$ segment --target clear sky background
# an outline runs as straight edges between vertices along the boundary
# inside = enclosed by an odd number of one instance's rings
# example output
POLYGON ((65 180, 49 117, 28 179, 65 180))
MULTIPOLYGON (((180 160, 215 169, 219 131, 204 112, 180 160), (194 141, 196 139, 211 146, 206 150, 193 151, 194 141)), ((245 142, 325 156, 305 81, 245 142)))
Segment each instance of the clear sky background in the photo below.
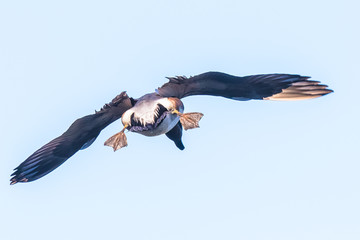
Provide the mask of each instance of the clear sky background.
POLYGON ((358 1, 316 1, 312 0, 290 1, 193 1, 19 1, 0 2, 0 69, 1 93, 0 239, 8 240, 107 239, 151 240, 216 239, 307 239, 360 239, 360 192, 359 121, 360 18, 358 1), (185 131, 183 139, 186 149, 180 152, 165 136, 151 138, 131 133, 127 134, 129 146, 114 153, 110 148, 102 146, 104 141, 123 127, 119 120, 106 128, 90 148, 77 154, 55 171, 36 182, 9 186, 9 176, 14 168, 40 147, 65 131, 75 119, 90 114, 124 90, 136 99, 166 82, 165 76, 200 74, 209 70, 238 75, 266 73, 292 73, 308 75, 328 85, 336 92, 322 98, 296 102, 251 101, 239 102, 217 97, 192 97, 184 99, 186 111, 199 111, 204 113, 200 129, 185 131))

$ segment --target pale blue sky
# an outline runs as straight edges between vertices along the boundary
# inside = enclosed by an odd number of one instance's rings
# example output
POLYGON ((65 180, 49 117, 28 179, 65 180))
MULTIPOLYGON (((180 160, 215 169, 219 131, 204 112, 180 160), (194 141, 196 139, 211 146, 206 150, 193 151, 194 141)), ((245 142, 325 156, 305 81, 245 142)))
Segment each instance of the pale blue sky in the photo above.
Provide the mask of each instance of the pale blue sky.
POLYGON ((1 116, 0 216, 0 239, 10 240, 105 239, 153 240, 214 239, 307 239, 360 239, 359 111, 360 67, 359 2, 355 1, 195 1, 0 1, 0 44, 1 116), (149 138, 131 133, 127 134, 129 146, 114 153, 102 143, 123 127, 119 121, 105 129, 91 148, 80 152, 55 171, 36 182, 9 186, 9 176, 15 167, 41 146, 61 134, 75 119, 91 113, 125 89, 133 98, 147 93, 166 82, 165 76, 194 75, 211 70, 237 75, 265 73, 293 73, 308 75, 329 85, 336 93, 318 99, 298 102, 281 102, 259 101, 238 102, 216 97, 193 97, 184 99, 185 110, 204 112, 200 129, 185 132, 183 139, 186 150, 180 151, 164 136, 149 138))

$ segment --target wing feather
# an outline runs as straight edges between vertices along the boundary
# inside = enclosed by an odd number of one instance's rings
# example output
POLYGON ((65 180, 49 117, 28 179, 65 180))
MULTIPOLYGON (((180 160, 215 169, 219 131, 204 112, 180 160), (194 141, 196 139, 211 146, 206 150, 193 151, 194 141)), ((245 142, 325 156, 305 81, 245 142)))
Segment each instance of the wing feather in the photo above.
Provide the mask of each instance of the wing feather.
POLYGON ((78 151, 87 147, 90 146, 103 129, 114 121, 120 118, 126 110, 132 107, 132 102, 125 92, 123 92, 115 98, 113 100, 110 104, 106 104, 104 108, 95 114, 89 115, 76 120, 62 135, 54 139, 36 151, 17 167, 15 169, 10 180, 12 185, 18 182, 29 182, 40 178, 57 168, 78 151))
POLYGON ((322 96, 332 92, 326 85, 322 85, 319 81, 309 80, 310 77, 291 74, 263 74, 240 77, 235 76, 219 72, 208 72, 189 78, 183 77, 168 78, 169 82, 157 89, 157 92, 164 97, 173 97, 182 98, 194 95, 205 95, 220 96, 237 100, 263 99, 268 100, 296 100, 312 98, 322 96), (284 90, 289 90, 289 92, 284 92, 284 90))

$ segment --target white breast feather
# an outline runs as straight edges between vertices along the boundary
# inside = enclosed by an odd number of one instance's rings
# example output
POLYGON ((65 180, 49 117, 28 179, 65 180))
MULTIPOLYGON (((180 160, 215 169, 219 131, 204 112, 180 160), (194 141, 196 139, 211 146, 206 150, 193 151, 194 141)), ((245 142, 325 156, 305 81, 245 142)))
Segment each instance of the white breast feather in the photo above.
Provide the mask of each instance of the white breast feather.
POLYGON ((148 101, 143 101, 139 102, 133 107, 124 113, 122 117, 122 121, 123 125, 127 124, 131 125, 131 116, 134 112, 134 117, 144 126, 147 124, 153 124, 155 123, 154 118, 154 113, 158 118, 159 116, 159 111, 160 109, 158 105, 159 104, 163 105, 165 108, 170 109, 174 108, 174 107, 171 101, 170 101, 166 98, 160 98, 160 99, 148 101))

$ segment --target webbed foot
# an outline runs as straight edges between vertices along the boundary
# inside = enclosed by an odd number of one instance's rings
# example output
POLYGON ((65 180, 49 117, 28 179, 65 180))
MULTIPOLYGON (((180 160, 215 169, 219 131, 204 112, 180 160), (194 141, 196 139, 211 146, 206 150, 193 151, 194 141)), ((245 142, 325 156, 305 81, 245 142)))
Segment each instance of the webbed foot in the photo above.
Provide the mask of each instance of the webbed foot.
POLYGON ((196 128, 199 128, 199 122, 203 116, 203 114, 198 112, 186 113, 181 113, 176 110, 174 110, 173 113, 176 114, 180 116, 180 121, 182 125, 185 130, 196 128))
POLYGON ((125 134, 124 131, 122 131, 118 133, 109 138, 104 144, 105 146, 109 146, 113 148, 114 152, 121 148, 125 147, 129 144, 127 144, 127 139, 125 134))

